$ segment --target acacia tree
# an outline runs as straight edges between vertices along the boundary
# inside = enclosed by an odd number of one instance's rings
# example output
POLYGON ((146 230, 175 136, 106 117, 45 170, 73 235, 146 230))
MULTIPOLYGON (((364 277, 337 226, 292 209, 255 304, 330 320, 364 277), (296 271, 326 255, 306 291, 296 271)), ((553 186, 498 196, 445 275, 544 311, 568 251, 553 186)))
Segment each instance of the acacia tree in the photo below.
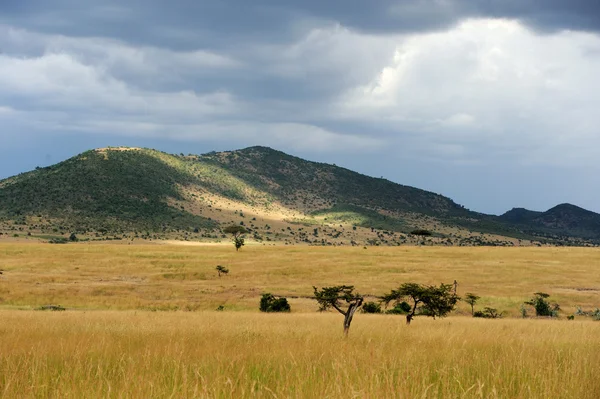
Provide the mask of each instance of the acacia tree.
POLYGON ((480 296, 478 296, 472 293, 466 293, 465 298, 465 302, 466 302, 471 306, 472 312, 472 317, 474 314, 474 306, 480 298, 480 296))
POLYGON ((542 292, 536 292, 531 300, 524 302, 524 304, 533 306, 536 312, 536 316, 544 316, 557 317, 560 307, 557 303, 551 304, 546 300, 549 296, 549 294, 542 292))
POLYGON ((431 317, 444 317, 454 309, 456 304, 460 299, 453 291, 453 286, 450 284, 442 284, 438 287, 421 285, 416 283, 403 283, 397 290, 393 290, 388 294, 382 297, 381 300, 386 306, 391 302, 398 303, 406 298, 410 299, 413 303, 410 311, 406 317, 406 324, 410 324, 415 315, 425 315, 431 317))
POLYGON ((218 275, 220 278, 222 274, 225 275, 226 275, 229 273, 229 269, 223 266, 219 265, 215 268, 218 273, 218 275))
POLYGON ((245 245, 245 241, 243 237, 244 234, 248 233, 247 229, 240 225, 233 225, 226 227, 223 231, 224 233, 232 235, 232 240, 234 244, 237 252, 243 246, 245 245))
POLYGON ((341 285, 343 286, 323 287, 320 291, 317 287, 313 286, 315 299, 320 305, 320 311, 325 311, 332 307, 344 316, 344 335, 347 337, 354 314, 362 304, 364 299, 360 294, 354 292, 354 286, 349 286, 341 285))

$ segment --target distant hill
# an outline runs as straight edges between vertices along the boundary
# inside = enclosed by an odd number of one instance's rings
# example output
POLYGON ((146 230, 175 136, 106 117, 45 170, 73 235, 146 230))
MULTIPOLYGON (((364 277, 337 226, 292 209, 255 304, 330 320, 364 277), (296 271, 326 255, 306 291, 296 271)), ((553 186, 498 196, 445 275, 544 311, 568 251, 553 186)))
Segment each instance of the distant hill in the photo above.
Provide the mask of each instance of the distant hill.
POLYGON ((547 236, 564 238, 569 237, 576 237, 596 240, 600 240, 600 214, 589 211, 571 204, 561 204, 552 208, 545 212, 537 212, 524 209, 514 209, 499 217, 501 220, 514 225, 524 231, 536 232, 547 236))
POLYGON ((329 245, 347 244, 360 245, 397 245, 407 243, 422 243, 452 245, 516 245, 520 239, 582 245, 586 239, 600 239, 600 215, 569 205, 561 205, 545 213, 514 209, 499 217, 470 211, 445 196, 363 175, 334 165, 307 161, 266 147, 252 147, 241 150, 197 155, 173 155, 149 149, 129 148, 107 148, 88 151, 63 162, 0 181, 0 231, 26 233, 35 236, 75 233, 89 237, 106 239, 161 238, 223 240, 222 227, 232 224, 242 224, 250 230, 250 239, 259 243, 278 242, 329 245), (431 230, 432 236, 425 238, 409 233, 419 229, 431 230))
POLYGON ((542 214, 542 212, 528 210, 524 208, 514 208, 499 217, 500 219, 509 223, 519 224, 524 223, 528 223, 532 220, 538 216, 542 214))

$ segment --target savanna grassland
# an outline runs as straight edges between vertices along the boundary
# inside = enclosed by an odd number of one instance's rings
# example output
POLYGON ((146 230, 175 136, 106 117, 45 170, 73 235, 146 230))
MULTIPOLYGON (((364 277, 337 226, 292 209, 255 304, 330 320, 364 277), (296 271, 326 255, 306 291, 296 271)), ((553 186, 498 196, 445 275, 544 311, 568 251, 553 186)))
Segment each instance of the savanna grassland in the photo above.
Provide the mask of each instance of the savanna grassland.
POLYGON ((231 245, 134 245, 1 243, 0 249, 0 326, 0 397, 230 397, 349 397, 372 398, 401 397, 600 398, 600 323, 578 315, 573 322, 565 319, 579 306, 586 310, 600 306, 600 250, 589 248, 552 248, 336 247, 247 246, 237 254, 231 245), (341 314, 316 312, 317 304, 311 300, 312 286, 351 284, 371 300, 404 282, 435 284, 458 280, 458 293, 474 292, 482 297, 476 308, 490 306, 506 313, 502 320, 471 319, 469 306, 463 303, 451 317, 435 320, 418 317, 408 328, 400 316, 356 314, 348 339, 343 339, 341 314), (562 308, 560 320, 520 319, 520 305, 538 291, 547 292, 562 308), (259 314, 258 301, 264 291, 287 297, 292 307, 292 314, 259 314), (45 312, 32 310, 45 304, 61 304, 67 312, 45 312), (230 275, 217 277, 215 265, 228 266, 230 275))

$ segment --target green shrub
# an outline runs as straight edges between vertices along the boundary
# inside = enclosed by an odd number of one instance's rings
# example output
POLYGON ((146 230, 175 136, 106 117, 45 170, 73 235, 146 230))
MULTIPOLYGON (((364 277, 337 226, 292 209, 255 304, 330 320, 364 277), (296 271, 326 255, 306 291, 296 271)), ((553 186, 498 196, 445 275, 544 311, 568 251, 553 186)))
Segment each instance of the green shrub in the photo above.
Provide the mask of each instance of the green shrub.
POLYGON ((379 303, 373 302, 367 302, 363 304, 362 311, 363 313, 378 314, 382 313, 381 306, 379 303))
POLYGON ((54 237, 56 238, 51 238, 48 242, 51 244, 66 244, 68 243, 68 239, 64 237, 54 237))
POLYGON ((498 312, 496 308, 485 307, 483 311, 478 311, 474 312, 473 317, 480 318, 488 318, 492 319, 501 318, 503 313, 502 312, 498 312))
POLYGON ((37 310, 48 311, 63 311, 67 310, 63 307, 59 305, 44 305, 37 308, 37 310))
POLYGON ((264 293, 261 298, 259 309, 263 312, 290 312, 291 308, 285 297, 276 297, 269 293, 264 293))
POLYGON ((409 313, 411 310, 411 305, 404 301, 403 302, 397 303, 394 308, 391 309, 386 311, 386 314, 399 314, 401 315, 409 313))

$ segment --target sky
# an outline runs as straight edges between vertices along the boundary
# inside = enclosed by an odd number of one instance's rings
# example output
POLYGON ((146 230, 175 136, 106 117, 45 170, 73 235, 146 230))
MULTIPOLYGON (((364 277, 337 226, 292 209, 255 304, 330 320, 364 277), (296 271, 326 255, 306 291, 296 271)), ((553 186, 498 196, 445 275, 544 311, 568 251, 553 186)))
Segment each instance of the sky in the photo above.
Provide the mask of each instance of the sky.
POLYGON ((149 147, 172 153, 202 153, 264 145, 311 160, 333 164, 448 196, 471 210, 499 215, 515 206, 544 211, 565 201, 600 213, 600 3, 596 0, 217 0, 53 0, 0 0, 0 179, 61 161, 89 149, 110 146, 149 147))

